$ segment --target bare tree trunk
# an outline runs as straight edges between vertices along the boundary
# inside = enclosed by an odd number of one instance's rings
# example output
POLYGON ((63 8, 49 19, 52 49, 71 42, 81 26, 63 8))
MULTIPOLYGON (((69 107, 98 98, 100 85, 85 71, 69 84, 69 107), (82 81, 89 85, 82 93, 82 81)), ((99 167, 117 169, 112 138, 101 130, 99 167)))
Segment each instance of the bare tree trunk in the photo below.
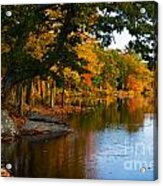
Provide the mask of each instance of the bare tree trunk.
POLYGON ((44 102, 44 98, 43 89, 42 81, 40 79, 40 90, 41 100, 41 104, 45 103, 44 102))
POLYGON ((61 107, 64 108, 64 91, 65 89, 64 84, 64 80, 63 83, 63 87, 61 95, 61 107))
POLYGON ((20 114, 23 115, 23 106, 24 102, 23 91, 23 85, 21 83, 20 92, 20 114))
POLYGON ((20 93, 19 86, 20 86, 19 83, 16 87, 16 93, 15 97, 16 105, 16 111, 19 112, 19 91, 20 93))
POLYGON ((31 99, 31 103, 34 108, 35 105, 34 95, 35 93, 34 86, 34 82, 32 80, 31 82, 31 95, 32 95, 31 99))
POLYGON ((23 115, 23 85, 21 84, 20 83, 17 87, 16 93, 16 97, 17 103, 16 109, 19 114, 23 115))
POLYGON ((53 108, 55 104, 55 93, 56 95, 55 87, 56 86, 55 83, 54 79, 51 83, 50 92, 50 107, 53 108))
POLYGON ((49 106, 49 99, 48 90, 49 88, 47 80, 45 83, 45 92, 46 104, 47 102, 49 106))
POLYGON ((26 104, 30 105, 31 101, 31 88, 32 84, 31 80, 28 80, 26 90, 26 104))

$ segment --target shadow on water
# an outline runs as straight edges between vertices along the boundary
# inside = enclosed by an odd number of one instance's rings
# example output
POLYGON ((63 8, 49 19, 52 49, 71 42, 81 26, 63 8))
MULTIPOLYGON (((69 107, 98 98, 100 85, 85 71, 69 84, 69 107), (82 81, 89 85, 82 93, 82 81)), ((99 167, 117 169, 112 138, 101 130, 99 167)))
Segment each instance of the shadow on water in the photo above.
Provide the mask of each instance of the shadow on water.
POLYGON ((49 140, 45 140, 40 142, 31 140, 25 137, 11 144, 3 143, 2 146, 2 160, 6 163, 12 163, 14 175, 24 177, 46 177, 69 178, 111 179, 120 179, 153 180, 154 175, 153 156, 153 144, 154 114, 154 108, 152 100, 149 98, 145 98, 140 96, 140 97, 129 99, 117 99, 119 98, 98 100, 85 102, 81 100, 74 100, 68 103, 75 105, 87 106, 90 107, 89 112, 83 112, 80 114, 73 114, 67 119, 74 131, 73 133, 68 135, 49 140), (147 171, 144 174, 140 173, 140 167, 145 167, 147 171))

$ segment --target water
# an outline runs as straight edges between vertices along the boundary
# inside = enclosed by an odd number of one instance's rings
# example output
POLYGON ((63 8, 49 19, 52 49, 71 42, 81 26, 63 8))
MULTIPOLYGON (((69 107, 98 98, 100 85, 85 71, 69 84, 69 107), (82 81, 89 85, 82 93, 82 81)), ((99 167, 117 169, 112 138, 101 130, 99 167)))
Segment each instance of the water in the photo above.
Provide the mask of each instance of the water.
POLYGON ((104 100, 95 105, 92 110, 86 113, 77 114, 73 114, 67 119, 74 131, 73 133, 54 139, 40 141, 36 141, 31 138, 24 138, 11 144, 3 143, 2 146, 2 157, 4 162, 13 164, 13 171, 15 176, 26 177, 73 178, 104 179, 116 179, 139 180, 153 180, 155 176, 154 155, 153 143, 154 137, 154 130, 157 126, 156 125, 153 104, 150 99, 141 97, 128 100, 120 100, 110 101, 104 100), (143 166, 145 173, 141 172, 143 166))

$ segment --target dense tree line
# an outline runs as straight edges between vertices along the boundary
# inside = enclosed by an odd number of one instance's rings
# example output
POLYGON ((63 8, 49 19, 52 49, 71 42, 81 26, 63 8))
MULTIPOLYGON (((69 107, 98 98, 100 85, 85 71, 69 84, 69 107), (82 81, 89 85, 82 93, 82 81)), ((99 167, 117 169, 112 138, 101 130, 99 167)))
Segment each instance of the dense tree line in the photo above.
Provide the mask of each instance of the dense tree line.
POLYGON ((60 94, 62 107, 64 106, 64 95, 85 94, 89 92, 96 95, 106 95, 116 90, 134 91, 142 93, 151 89, 153 80, 153 75, 157 62, 157 4, 153 2, 137 2, 133 3, 118 3, 64 4, 36 5, 24 5, 2 6, 2 102, 4 107, 11 104, 16 108, 18 112, 22 112, 24 105, 47 104, 53 108, 55 104, 56 96, 60 94), (106 50, 113 39, 113 31, 122 32, 126 27, 130 34, 136 38, 135 40, 130 42, 125 53, 117 50, 106 50), (6 11, 11 11, 12 15, 6 16, 6 11), (143 59, 149 61, 147 65, 143 63, 143 59), (139 11, 144 8, 144 13, 139 11))

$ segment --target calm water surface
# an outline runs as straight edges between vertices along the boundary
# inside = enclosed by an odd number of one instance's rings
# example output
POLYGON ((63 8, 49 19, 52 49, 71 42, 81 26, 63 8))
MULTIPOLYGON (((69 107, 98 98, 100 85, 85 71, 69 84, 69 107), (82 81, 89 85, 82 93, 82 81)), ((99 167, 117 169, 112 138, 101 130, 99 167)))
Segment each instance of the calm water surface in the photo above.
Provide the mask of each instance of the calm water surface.
POLYGON ((15 176, 28 177, 42 177, 65 178, 78 178, 101 179, 123 179, 146 180, 154 180, 154 164, 153 141, 154 137, 153 132, 156 127, 155 119, 153 111, 153 103, 147 98, 139 98, 124 100, 119 99, 112 102, 107 100, 99 101, 88 113, 73 114, 67 119, 74 131, 73 133, 53 139, 48 139, 41 141, 37 141, 32 138, 24 138, 11 144, 3 143, 2 146, 2 158, 5 163, 10 162, 13 166, 13 171, 15 176), (142 174, 140 170, 143 166, 146 171, 142 174))

